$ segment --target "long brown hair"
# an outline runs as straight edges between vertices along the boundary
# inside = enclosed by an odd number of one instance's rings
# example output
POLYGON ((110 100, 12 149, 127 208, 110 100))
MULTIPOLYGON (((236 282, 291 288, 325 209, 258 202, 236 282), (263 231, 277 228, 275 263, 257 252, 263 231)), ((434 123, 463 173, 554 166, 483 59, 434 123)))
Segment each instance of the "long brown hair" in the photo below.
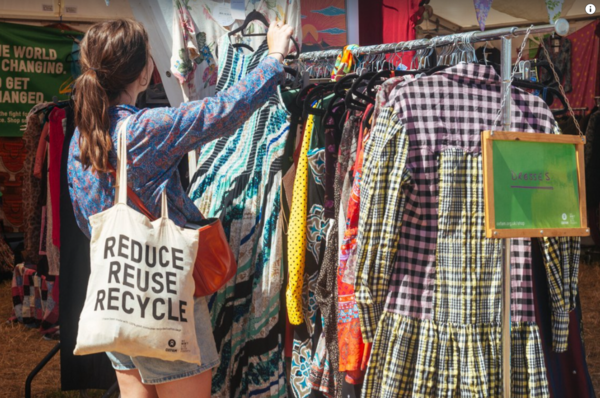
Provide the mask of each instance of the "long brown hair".
POLYGON ((75 121, 80 133, 79 141, 81 161, 85 169, 91 166, 93 171, 104 172, 108 171, 108 155, 113 146, 110 134, 109 106, 118 98, 128 85, 136 81, 147 65, 150 53, 147 32, 141 24, 132 20, 120 19, 97 23, 90 28, 82 40, 80 50, 80 59, 82 74, 75 82, 74 107, 75 121))

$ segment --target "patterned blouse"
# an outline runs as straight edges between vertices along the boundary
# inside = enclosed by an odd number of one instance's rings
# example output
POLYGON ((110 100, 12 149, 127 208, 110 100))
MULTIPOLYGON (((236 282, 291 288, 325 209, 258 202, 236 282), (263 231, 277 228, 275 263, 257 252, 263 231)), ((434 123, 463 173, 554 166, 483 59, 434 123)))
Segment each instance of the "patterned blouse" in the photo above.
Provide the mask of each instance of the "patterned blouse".
MULTIPOLYGON (((266 57, 255 70, 230 89, 219 93, 214 97, 186 103, 174 108, 139 109, 128 105, 118 105, 109 109, 111 137, 116 148, 117 131, 122 121, 131 116, 127 136, 128 162, 128 182, 149 210, 156 215, 160 214, 160 193, 167 188, 170 218, 179 226, 185 225, 187 221, 198 221, 202 217, 197 208, 185 193, 181 185, 177 166, 185 154, 217 138, 233 133, 260 107, 275 93, 283 72, 283 66, 273 57, 266 57)), ((112 207, 114 199, 114 177, 106 173, 99 174, 83 167, 80 158, 79 140, 80 134, 76 129, 70 145, 68 174, 70 195, 78 225, 88 237, 92 234, 88 220, 90 216, 112 207)), ((110 151, 109 162, 116 168, 116 152, 110 151)))

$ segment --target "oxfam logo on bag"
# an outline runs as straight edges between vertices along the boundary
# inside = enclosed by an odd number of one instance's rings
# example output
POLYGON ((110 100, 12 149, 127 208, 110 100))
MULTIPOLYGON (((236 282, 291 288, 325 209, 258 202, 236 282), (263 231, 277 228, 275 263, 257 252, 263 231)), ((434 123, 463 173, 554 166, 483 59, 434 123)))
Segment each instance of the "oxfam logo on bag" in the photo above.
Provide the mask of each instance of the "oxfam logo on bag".
POLYGON ((170 352, 177 352, 177 349, 173 347, 177 346, 176 345, 176 341, 174 339, 170 339, 168 342, 168 346, 171 348, 165 348, 165 351, 170 352))

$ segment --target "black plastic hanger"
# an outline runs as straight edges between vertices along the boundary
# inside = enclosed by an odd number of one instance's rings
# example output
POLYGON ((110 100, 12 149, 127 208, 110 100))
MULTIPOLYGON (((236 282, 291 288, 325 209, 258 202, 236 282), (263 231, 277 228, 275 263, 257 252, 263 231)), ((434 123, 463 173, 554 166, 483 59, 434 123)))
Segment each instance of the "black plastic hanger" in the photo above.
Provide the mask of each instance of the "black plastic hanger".
POLYGON ((528 89, 539 90, 544 93, 544 100, 549 107, 553 103, 555 98, 558 98, 562 105, 563 105, 563 109, 558 110, 554 110, 551 112, 555 115, 560 115, 568 112, 568 107, 565 99, 557 88, 553 86, 547 86, 541 83, 518 79, 513 79, 512 85, 516 87, 528 89))
POLYGON ((303 114, 307 116, 310 114, 322 116, 325 115, 325 110, 320 108, 313 108, 312 103, 318 99, 322 100, 326 95, 330 93, 333 89, 334 83, 322 83, 313 88, 308 94, 304 102, 304 110, 303 114))
POLYGON ((334 92, 337 98, 345 98, 347 92, 351 87, 358 75, 354 73, 343 76, 340 80, 338 80, 334 86, 334 92))
POLYGON ((328 128, 334 128, 338 131, 343 130, 343 121, 346 114, 346 110, 345 101, 343 97, 334 97, 331 101, 326 111, 325 116, 322 121, 323 125, 328 128), (327 123, 331 117, 334 120, 330 123, 327 123))
POLYGON ((448 65, 440 65, 421 71, 424 73, 428 75, 431 75, 437 72, 447 69, 450 66, 448 65))
MULTIPOLYGON (((241 26, 229 32, 228 34, 230 38, 235 35, 239 33, 243 36, 266 36, 266 32, 264 33, 254 33, 250 34, 244 32, 251 22, 257 21, 262 22, 268 29, 269 24, 265 16, 261 13, 253 9, 246 17, 244 21, 241 26)), ((299 47, 295 39, 292 36, 291 39, 296 49, 296 55, 290 54, 285 58, 294 59, 298 57, 300 53, 299 47)), ((236 48, 242 47, 247 48, 251 51, 254 51, 251 46, 243 43, 236 43, 231 45, 236 48)))
POLYGON ((235 34, 240 33, 244 36, 264 36, 265 34, 263 33, 247 34, 243 31, 248 27, 251 22, 258 21, 263 23, 266 27, 270 26, 265 16, 261 13, 255 10, 254 10, 248 14, 245 19, 242 25, 236 29, 232 30, 228 34, 230 38, 235 34))
POLYGON ((375 72, 368 72, 361 75, 355 79, 351 87, 348 91, 345 98, 347 108, 357 110, 363 111, 367 108, 365 102, 373 104, 375 103, 375 98, 365 94, 363 89, 368 85, 368 81, 377 73, 375 72))
MULTIPOLYGON (((335 97, 328 106, 327 113, 331 113, 334 107, 335 106, 339 106, 340 103, 344 103, 348 91, 349 91, 358 75, 354 73, 344 76, 333 85, 333 90, 335 97)), ((345 104, 344 107, 345 110, 345 104)))
POLYGON ((366 72, 359 76, 354 82, 350 90, 356 97, 361 99, 369 103, 375 104, 375 97, 370 95, 366 90, 362 91, 360 89, 364 87, 368 87, 369 81, 379 72, 366 72))
POLYGON ((302 108, 303 108, 305 100, 311 90, 313 89, 318 85, 313 83, 308 85, 301 89, 297 96, 296 95, 296 100, 295 102, 297 107, 302 108))

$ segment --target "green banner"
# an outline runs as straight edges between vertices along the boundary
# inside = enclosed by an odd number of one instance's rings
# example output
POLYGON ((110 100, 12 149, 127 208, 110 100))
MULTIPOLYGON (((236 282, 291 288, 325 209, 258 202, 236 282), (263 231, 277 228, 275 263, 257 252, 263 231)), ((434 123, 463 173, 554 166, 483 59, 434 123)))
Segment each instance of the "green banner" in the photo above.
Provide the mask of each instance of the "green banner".
POLYGON ((493 156, 495 227, 499 229, 514 229, 577 228, 581 226, 578 188, 577 158, 575 145, 571 144, 494 140, 493 145, 493 156))
POLYGON ((20 126, 25 124, 27 114, 32 107, 41 102, 52 101, 53 96, 57 96, 60 100, 69 98, 72 80, 71 65, 68 60, 75 48, 72 37, 81 35, 80 33, 33 26, 4 23, 0 23, 0 136, 22 136, 20 126))

